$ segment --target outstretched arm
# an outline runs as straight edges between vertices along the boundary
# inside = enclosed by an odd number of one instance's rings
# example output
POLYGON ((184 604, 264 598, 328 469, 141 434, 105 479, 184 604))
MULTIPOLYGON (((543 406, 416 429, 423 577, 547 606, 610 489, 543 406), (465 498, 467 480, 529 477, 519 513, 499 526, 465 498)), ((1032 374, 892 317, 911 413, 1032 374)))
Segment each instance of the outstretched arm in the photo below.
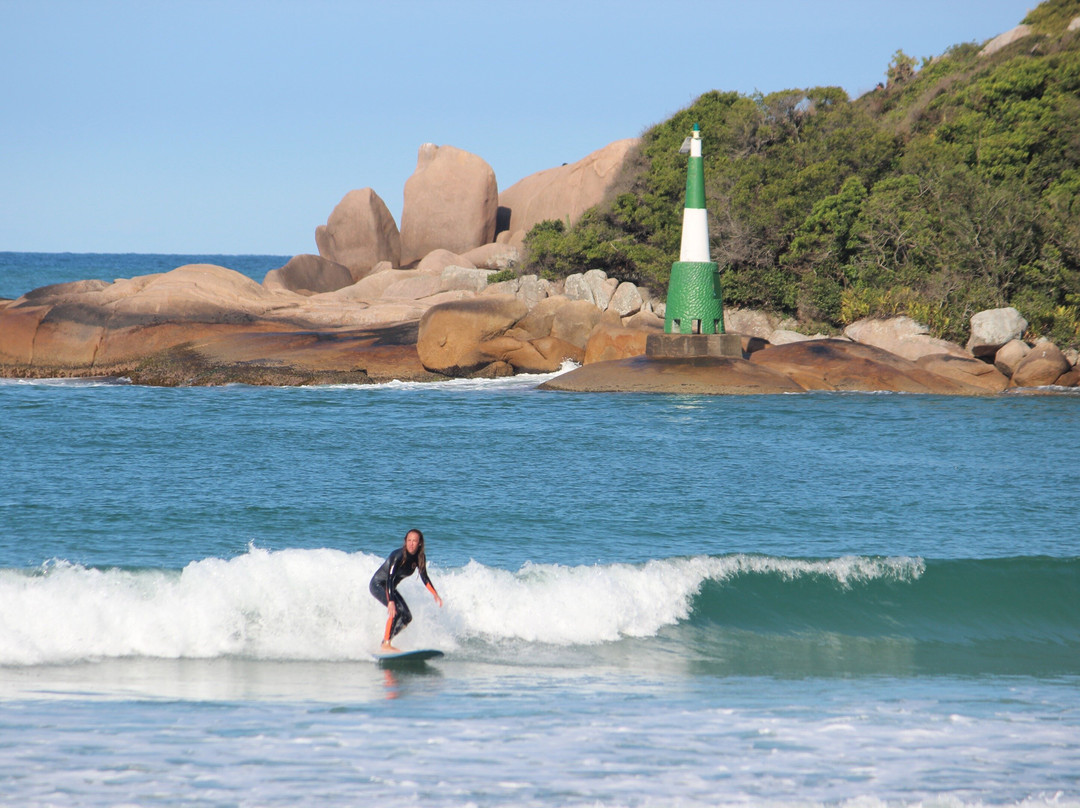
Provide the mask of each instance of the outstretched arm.
POLYGON ((438 606, 441 608, 443 604, 443 602, 441 598, 433 586, 430 581, 426 581, 425 584, 426 588, 430 591, 434 598, 438 606))

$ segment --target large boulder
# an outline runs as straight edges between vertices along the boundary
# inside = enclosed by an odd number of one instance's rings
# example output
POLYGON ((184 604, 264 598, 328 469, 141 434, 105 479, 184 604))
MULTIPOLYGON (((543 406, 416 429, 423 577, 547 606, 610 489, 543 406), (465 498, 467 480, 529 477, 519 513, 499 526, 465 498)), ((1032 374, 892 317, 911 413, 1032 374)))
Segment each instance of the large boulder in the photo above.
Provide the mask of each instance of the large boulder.
POLYGON ((622 282, 617 287, 610 300, 608 308, 616 312, 623 317, 628 317, 638 312, 642 309, 644 302, 643 296, 635 284, 628 282, 622 282))
POLYGON ((1001 50, 1019 40, 1029 35, 1032 31, 1031 26, 1025 24, 1021 24, 1003 33, 998 35, 985 44, 983 48, 979 51, 978 56, 983 57, 991 55, 1001 50))
POLYGON ((541 389, 580 392, 624 392, 723 395, 791 393, 804 392, 803 388, 790 378, 771 369, 737 358, 705 357, 683 360, 654 360, 642 355, 631 358, 588 364, 543 383, 541 389))
POLYGON ((334 291, 353 284, 355 280, 350 270, 344 266, 317 255, 303 254, 294 257, 282 267, 268 271, 262 285, 269 290, 282 290, 308 295, 334 291))
POLYGON ((484 290, 487 286, 487 280, 492 270, 455 266, 451 265, 446 267, 440 274, 441 291, 458 290, 465 290, 478 293, 484 290))
POLYGON ((1018 365, 1010 380, 1015 387, 1034 387, 1054 385, 1060 377, 1072 369, 1061 350, 1049 341, 1042 341, 1037 343, 1018 365))
POLYGON ((416 169, 405 185, 401 232, 401 265, 408 266, 418 261, 433 250, 441 248, 460 254, 494 241, 498 198, 497 184, 494 172, 482 158, 457 148, 426 143, 420 147, 416 169))
POLYGON ((503 191, 499 196, 499 206, 504 209, 505 229, 519 238, 540 221, 557 220, 573 225, 590 208, 602 202, 618 177, 628 156, 639 141, 635 138, 616 141, 576 162, 538 172, 524 178, 503 191))
POLYGON ((770 346, 752 353, 749 361, 768 367, 791 378, 805 389, 871 392, 883 391, 917 393, 980 395, 989 392, 985 388, 937 375, 906 359, 874 346, 834 339, 824 339, 770 346))
POLYGON ((609 278, 604 270, 596 269, 591 269, 583 273, 572 274, 565 278, 564 285, 564 294, 572 300, 581 300, 590 302, 602 312, 607 309, 619 284, 617 279, 609 278))
POLYGON ((593 329, 600 321, 602 317, 601 311, 589 301, 579 300, 569 300, 555 310, 551 326, 550 335, 581 348, 585 348, 593 329))
POLYGON ((1009 379, 992 365, 970 356, 966 357, 947 354, 928 354, 917 359, 916 364, 932 373, 969 385, 985 388, 987 392, 994 393, 1002 392, 1009 386, 1009 379))
POLYGON ((994 367, 1007 377, 1011 378, 1021 362, 1031 351, 1031 347, 1021 339, 1013 339, 998 349, 994 355, 994 367))
POLYGON ((584 364, 622 359, 645 354, 647 337, 651 333, 655 333, 654 329, 638 328, 628 328, 604 322, 600 322, 593 330, 586 345, 584 355, 584 364))
MULTIPOLYGON (((490 295, 503 294, 511 294, 525 302, 528 308, 532 309, 551 296, 556 287, 552 282, 534 275, 527 275, 488 285, 481 293, 490 295)), ((559 295, 560 300, 565 300, 565 296, 559 295)))
POLYGON ((503 361, 508 345, 495 342, 528 313, 525 304, 511 296, 486 296, 432 306, 421 318, 417 342, 417 349, 420 360, 428 370, 453 376, 467 375, 495 362, 503 361))
POLYGON ((901 316, 886 319, 866 318, 851 324, 844 329, 844 335, 853 341, 874 346, 915 362, 923 356, 942 354, 964 358, 973 358, 971 354, 956 344, 930 336, 928 327, 906 316, 901 316))
POLYGON ((970 318, 970 336, 966 346, 967 350, 979 358, 993 356, 1004 344, 1021 337, 1029 324, 1013 306, 995 309, 980 311, 970 318))
POLYGON ((318 251, 323 258, 348 268, 355 281, 364 277, 381 261, 385 260, 396 266, 400 263, 401 241, 397 225, 382 199, 370 187, 348 192, 331 213, 326 224, 317 227, 315 235, 318 251))
MULTIPOLYGON (((529 308, 528 314, 516 324, 515 329, 519 330, 525 335, 525 339, 535 339, 551 335, 556 314, 569 300, 561 294, 541 299, 535 306, 529 308)), ((579 349, 583 350, 585 345, 579 345, 579 349)))
POLYGON ((747 309, 725 309, 724 314, 724 321, 725 331, 766 340, 779 327, 779 318, 767 312, 747 309))
POLYGON ((478 268, 494 270, 502 270, 510 268, 520 263, 522 259, 521 251, 519 247, 503 243, 493 243, 480 246, 466 252, 462 257, 478 268))

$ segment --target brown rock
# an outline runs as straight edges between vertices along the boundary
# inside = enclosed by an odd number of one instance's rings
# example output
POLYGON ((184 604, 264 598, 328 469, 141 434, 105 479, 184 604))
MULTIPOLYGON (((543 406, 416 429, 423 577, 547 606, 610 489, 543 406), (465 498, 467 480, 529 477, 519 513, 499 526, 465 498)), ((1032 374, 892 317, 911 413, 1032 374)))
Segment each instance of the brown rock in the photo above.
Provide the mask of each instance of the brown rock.
POLYGON ((643 355, 645 351, 648 334, 654 332, 644 329, 632 329, 600 322, 593 330, 585 347, 584 364, 622 359, 643 355))
POLYGON ((551 371, 543 371, 550 372, 559 369, 565 361, 569 361, 581 364, 584 359, 584 352, 581 348, 551 336, 532 340, 531 344, 537 349, 544 358, 550 362, 551 371))
POLYGON ((494 241, 498 194, 495 174, 489 165, 477 156, 451 146, 425 144, 420 147, 416 170, 405 184, 401 234, 401 265, 408 266, 424 257, 433 250, 441 248, 460 254, 494 241))
POLYGON ((1080 368, 1075 367, 1059 377, 1055 384, 1056 386, 1067 387, 1080 387, 1080 368))
POLYGON ((50 305, 33 305, 32 303, 15 301, 0 312, 0 365, 28 366, 34 364, 34 341, 42 319, 50 312, 50 305))
POLYGON ((952 380, 927 371, 915 363, 873 346, 840 340, 826 339, 771 346, 753 353, 748 361, 768 367, 786 375, 808 390, 877 391, 975 395, 988 393, 985 388, 952 380))
POLYGON ((921 357, 932 355, 948 355, 963 358, 973 358, 973 355, 956 344, 930 336, 927 327, 906 316, 884 319, 867 318, 851 324, 844 329, 844 335, 853 341, 874 346, 915 362, 921 357))
POLYGON ((496 270, 503 270, 519 264, 522 259, 521 250, 517 247, 501 243, 490 243, 475 248, 460 256, 477 268, 496 270))
POLYGON ((402 279, 392 284, 385 289, 382 296, 386 298, 398 298, 415 300, 437 294, 441 291, 441 279, 438 275, 434 275, 421 273, 413 277, 402 279))
POLYGON ((579 392, 640 392, 690 394, 762 394, 804 392, 803 388, 782 374, 743 359, 710 357, 681 360, 653 360, 641 355, 633 358, 590 364, 561 375, 540 385, 544 389, 579 392))
POLYGON ((1016 369, 1031 350, 1030 346, 1021 339, 1014 339, 1000 347, 994 355, 994 366, 1005 376, 1011 378, 1016 369))
POLYGON ((436 249, 425 255, 421 261, 417 264, 416 269, 421 272, 438 275, 451 266, 457 266, 467 268, 476 268, 471 262, 462 256, 445 249, 436 249))
POLYGON ((1000 393, 1008 387, 1010 380, 995 367, 973 357, 965 357, 941 354, 925 355, 915 361, 919 366, 937 375, 952 379, 963 383, 985 388, 989 393, 1000 393))
POLYGON ((556 309, 552 321, 550 335, 584 349, 594 328, 601 320, 602 312, 590 302, 581 300, 571 300, 564 303, 556 309))
MULTIPOLYGON (((521 330, 528 334, 528 339, 535 339, 550 336, 556 312, 569 301, 565 296, 557 295, 540 300, 521 321, 517 323, 516 328, 521 330)), ((583 345, 578 348, 583 351, 583 345)))
POLYGON ((1020 363, 1013 374, 1011 384, 1015 387, 1034 387, 1052 385, 1063 375, 1071 370, 1071 365, 1061 351, 1052 343, 1045 341, 1036 344, 1020 363))
POLYGON ((348 289, 348 296, 363 300, 374 300, 382 297, 389 287, 405 279, 416 277, 421 274, 416 270, 407 270, 387 269, 367 276, 348 289))
POLYGON ((330 215, 326 224, 316 228, 316 243, 320 255, 324 258, 347 267, 355 281, 364 277, 380 262, 386 260, 398 266, 401 252, 401 240, 397 225, 382 199, 370 187, 348 192, 330 215))
POLYGON ((586 210, 600 203, 617 178, 630 152, 638 144, 638 139, 627 139, 614 142, 574 163, 542 171, 528 176, 503 191, 499 196, 498 205, 508 211, 505 228, 508 232, 524 234, 536 224, 545 220, 558 220, 574 224, 586 210))
POLYGON ((351 272, 347 267, 317 255, 303 254, 294 257, 282 267, 267 272, 262 285, 269 290, 284 290, 307 295, 333 291, 349 286, 355 282, 351 272))
MULTIPOLYGON (((488 296, 432 306, 421 318, 417 344, 418 356, 428 370, 454 376, 468 375, 493 362, 502 361, 503 356, 484 349, 483 344, 502 336, 527 313, 526 306, 515 298, 508 296, 488 296)), ((502 350, 505 346, 494 346, 502 350)))

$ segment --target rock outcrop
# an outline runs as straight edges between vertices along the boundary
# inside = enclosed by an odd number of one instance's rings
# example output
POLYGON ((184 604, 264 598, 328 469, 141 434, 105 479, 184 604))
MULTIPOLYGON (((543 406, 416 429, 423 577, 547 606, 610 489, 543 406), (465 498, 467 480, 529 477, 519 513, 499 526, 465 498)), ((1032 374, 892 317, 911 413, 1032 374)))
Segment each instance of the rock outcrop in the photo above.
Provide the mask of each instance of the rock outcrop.
POLYGON ((916 361, 925 356, 945 354, 961 358, 972 358, 974 356, 953 343, 930 336, 928 327, 906 316, 884 319, 862 319, 844 328, 844 335, 853 341, 878 347, 909 360, 916 361))
POLYGON ((1008 342, 1021 338, 1028 327, 1028 323, 1022 316, 1018 310, 1012 307, 1006 307, 978 312, 970 318, 970 336, 965 348, 977 357, 988 357, 993 355, 1008 342))
POLYGON ((940 376, 921 367, 916 363, 876 347, 848 341, 827 339, 798 342, 764 348, 751 354, 749 361, 769 368, 788 377, 808 390, 858 391, 863 392, 884 391, 916 393, 979 395, 988 393, 986 388, 940 376))
POLYGON ((991 55, 1029 35, 1032 29, 1029 25, 1021 24, 1008 31, 998 35, 992 39, 979 51, 978 56, 983 57, 991 55))
POLYGON ((1071 367, 1063 352, 1050 342, 1043 341, 1036 344, 1021 361, 1012 375, 1011 384, 1016 387, 1037 387, 1057 384, 1058 379, 1070 371, 1071 367))
POLYGON ((1011 378, 1022 360, 1031 351, 1031 347, 1021 339, 1012 339, 994 353, 994 367, 1005 376, 1011 378))
POLYGON ((347 267, 355 282, 366 276, 380 261, 387 261, 396 266, 400 263, 401 243, 398 227, 382 199, 370 187, 348 192, 331 213, 326 224, 316 227, 315 238, 320 257, 347 267))
POLYGON ((283 267, 267 272, 262 285, 269 290, 284 290, 306 295, 335 291, 355 283, 355 278, 347 267, 317 255, 305 254, 293 257, 283 267))
POLYGON ((786 375, 742 359, 705 357, 689 360, 650 360, 642 355, 632 358, 588 364, 543 383, 543 389, 573 392, 610 392, 673 393, 691 395, 749 395, 805 392, 803 388, 786 375))
POLYGON ((494 171, 482 158, 452 146, 438 146, 429 143, 420 146, 416 170, 405 184, 401 231, 401 266, 408 266, 418 261, 434 250, 445 249, 461 254, 494 241, 498 194, 494 171))
POLYGON ((505 227, 511 235, 510 241, 518 240, 534 226, 543 220, 559 220, 573 225, 585 211, 601 202, 618 177, 628 156, 639 141, 635 138, 616 141, 573 163, 535 173, 524 178, 503 191, 499 196, 499 206, 504 209, 505 227))
POLYGON ((520 345, 510 346, 505 342, 497 342, 512 327, 527 314, 527 307, 513 296, 487 296, 479 298, 434 306, 422 317, 419 328, 417 349, 420 360, 427 369, 449 375, 466 375, 495 362, 505 361, 505 353, 520 345))

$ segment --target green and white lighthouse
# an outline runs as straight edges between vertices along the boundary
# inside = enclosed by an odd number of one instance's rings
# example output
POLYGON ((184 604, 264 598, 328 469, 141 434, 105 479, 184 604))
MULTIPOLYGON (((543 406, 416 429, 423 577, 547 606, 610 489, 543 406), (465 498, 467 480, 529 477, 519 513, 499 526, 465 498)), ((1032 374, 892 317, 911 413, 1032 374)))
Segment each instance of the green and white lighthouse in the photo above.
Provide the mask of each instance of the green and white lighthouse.
POLYGON ((694 124, 692 135, 684 142, 683 151, 689 150, 686 190, 679 261, 672 264, 666 304, 665 332, 684 334, 724 334, 721 287, 718 264, 711 261, 706 204, 702 143, 699 126, 694 124))
POLYGON ((719 267, 711 259, 706 205, 701 133, 698 125, 694 124, 691 136, 686 139, 680 152, 689 154, 679 261, 672 264, 666 302, 664 334, 649 334, 646 345, 646 356, 658 359, 675 359, 705 356, 722 357, 742 357, 741 337, 725 333, 719 267))

